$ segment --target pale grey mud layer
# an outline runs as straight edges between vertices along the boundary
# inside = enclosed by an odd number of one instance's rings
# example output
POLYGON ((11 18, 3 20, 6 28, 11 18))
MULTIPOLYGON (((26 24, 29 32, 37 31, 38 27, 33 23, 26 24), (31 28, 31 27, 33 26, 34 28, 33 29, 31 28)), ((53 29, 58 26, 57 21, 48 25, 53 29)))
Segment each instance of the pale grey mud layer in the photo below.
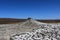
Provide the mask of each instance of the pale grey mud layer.
POLYGON ((35 20, 30 19, 30 20, 25 21, 25 22, 14 24, 6 24, 0 25, 0 40, 60 40, 60 24, 50 24, 39 22, 35 20))

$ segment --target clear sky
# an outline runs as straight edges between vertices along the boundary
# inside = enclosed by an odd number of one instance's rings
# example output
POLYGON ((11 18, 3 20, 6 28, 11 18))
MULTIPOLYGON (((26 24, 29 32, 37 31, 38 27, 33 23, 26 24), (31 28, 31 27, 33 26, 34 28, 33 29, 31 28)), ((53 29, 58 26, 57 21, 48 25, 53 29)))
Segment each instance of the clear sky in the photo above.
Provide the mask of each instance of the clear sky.
POLYGON ((60 0, 0 0, 0 18, 26 18, 31 17, 35 19, 35 18, 38 19, 60 19, 60 0))

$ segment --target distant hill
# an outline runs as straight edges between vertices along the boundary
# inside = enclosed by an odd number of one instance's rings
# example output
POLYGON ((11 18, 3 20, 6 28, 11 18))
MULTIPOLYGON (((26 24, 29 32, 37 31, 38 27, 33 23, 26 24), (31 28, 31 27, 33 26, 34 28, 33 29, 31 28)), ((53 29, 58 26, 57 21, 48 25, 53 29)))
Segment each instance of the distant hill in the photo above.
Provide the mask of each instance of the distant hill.
MULTIPOLYGON (((12 24, 20 22, 24 22, 25 21, 29 19, 22 19, 10 18, 0 18, 0 24, 12 24)), ((44 20, 40 19, 36 19, 37 21, 47 23, 60 23, 60 19, 51 19, 45 20, 47 19, 44 20)))

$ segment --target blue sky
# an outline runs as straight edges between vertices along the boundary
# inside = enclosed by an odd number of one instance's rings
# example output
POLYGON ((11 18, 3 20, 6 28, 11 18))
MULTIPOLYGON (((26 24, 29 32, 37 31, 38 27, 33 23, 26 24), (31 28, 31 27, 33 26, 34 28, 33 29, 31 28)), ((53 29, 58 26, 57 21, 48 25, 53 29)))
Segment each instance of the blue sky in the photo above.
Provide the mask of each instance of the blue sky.
POLYGON ((0 0, 0 18, 26 18, 31 17, 35 19, 60 19, 60 0, 0 0))

